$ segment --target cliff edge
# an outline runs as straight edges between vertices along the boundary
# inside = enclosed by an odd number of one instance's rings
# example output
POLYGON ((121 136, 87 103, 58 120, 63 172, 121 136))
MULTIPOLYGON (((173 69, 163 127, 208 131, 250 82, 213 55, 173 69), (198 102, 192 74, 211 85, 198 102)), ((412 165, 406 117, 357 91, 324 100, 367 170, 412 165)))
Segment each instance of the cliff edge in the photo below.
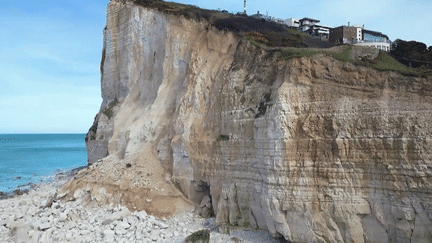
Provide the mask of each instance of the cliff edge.
MULTIPOLYGON (((101 69, 102 105, 86 138, 90 166, 64 187, 66 198, 86 197, 89 203, 101 204, 113 202, 125 203, 130 209, 144 209, 156 215, 168 216, 183 208, 199 204, 197 212, 208 216, 214 214, 221 229, 248 227, 268 230, 273 236, 296 242, 432 242, 432 187, 431 136, 432 78, 408 77, 392 72, 384 72, 339 61, 324 52, 308 57, 285 59, 280 52, 269 53, 234 33, 216 28, 205 21, 192 20, 137 5, 130 1, 112 1, 108 5, 101 69)), ((327 52, 339 51, 336 47, 327 52)))

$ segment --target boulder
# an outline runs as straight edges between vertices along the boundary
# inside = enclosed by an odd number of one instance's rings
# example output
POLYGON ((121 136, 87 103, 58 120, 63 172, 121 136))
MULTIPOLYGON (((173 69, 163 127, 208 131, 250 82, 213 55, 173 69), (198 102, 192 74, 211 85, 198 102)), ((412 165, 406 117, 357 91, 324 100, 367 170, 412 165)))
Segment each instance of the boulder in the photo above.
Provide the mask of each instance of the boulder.
POLYGON ((195 232, 185 238, 184 243, 209 243, 210 239, 210 231, 207 229, 203 230, 202 230, 195 232))

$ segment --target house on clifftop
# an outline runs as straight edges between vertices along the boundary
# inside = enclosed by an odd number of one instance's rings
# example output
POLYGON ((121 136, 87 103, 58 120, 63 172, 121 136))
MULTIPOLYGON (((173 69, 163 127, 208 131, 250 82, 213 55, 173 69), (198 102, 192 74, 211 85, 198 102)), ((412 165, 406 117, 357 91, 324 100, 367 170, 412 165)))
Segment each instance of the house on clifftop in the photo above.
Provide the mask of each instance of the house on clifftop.
POLYGON ((350 44, 362 46, 371 46, 383 51, 389 52, 391 43, 387 35, 383 34, 384 33, 364 29, 364 26, 347 26, 343 25, 345 26, 341 26, 334 28, 330 29, 329 42, 336 44, 350 44))
POLYGON ((299 28, 301 31, 313 36, 319 37, 324 39, 329 38, 329 34, 330 30, 332 27, 319 24, 320 20, 313 19, 305 17, 299 20, 299 28))

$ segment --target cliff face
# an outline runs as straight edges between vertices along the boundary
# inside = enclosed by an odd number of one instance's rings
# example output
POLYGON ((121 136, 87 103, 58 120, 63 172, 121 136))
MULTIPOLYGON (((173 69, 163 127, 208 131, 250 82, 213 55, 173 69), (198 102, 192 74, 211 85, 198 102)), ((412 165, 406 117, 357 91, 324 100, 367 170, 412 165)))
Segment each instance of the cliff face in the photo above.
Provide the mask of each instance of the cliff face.
POLYGON ((157 181, 159 189, 172 182, 175 187, 165 189, 175 194, 177 187, 191 201, 198 204, 209 196, 218 223, 222 228, 235 226, 265 229, 273 234, 297 242, 432 242, 432 202, 431 123, 432 79, 406 78, 394 73, 385 73, 336 61, 325 55, 299 58, 287 61, 269 54, 228 32, 219 31, 202 21, 198 22, 137 6, 130 2, 111 1, 108 6, 101 70, 103 104, 88 135, 87 147, 90 164, 109 155, 99 163, 94 164, 88 171, 80 173, 67 187, 78 197, 85 192, 95 201, 126 200, 133 207, 151 207, 147 204, 131 197, 130 192, 146 192, 138 197, 161 194, 151 189, 157 181), (154 178, 146 181, 138 171, 150 170, 154 178), (110 198, 103 193, 117 195, 110 198))

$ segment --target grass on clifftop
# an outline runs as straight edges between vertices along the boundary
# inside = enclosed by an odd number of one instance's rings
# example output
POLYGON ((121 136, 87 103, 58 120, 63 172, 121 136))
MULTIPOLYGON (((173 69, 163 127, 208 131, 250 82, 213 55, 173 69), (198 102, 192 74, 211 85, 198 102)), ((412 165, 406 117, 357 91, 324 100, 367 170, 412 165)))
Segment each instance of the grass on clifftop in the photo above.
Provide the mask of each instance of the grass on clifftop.
POLYGON ((411 68, 404 65, 399 62, 393 57, 389 54, 385 52, 380 52, 376 59, 371 60, 359 61, 361 60, 351 61, 356 65, 370 67, 380 71, 391 71, 396 72, 404 76, 424 77, 431 76, 432 70, 411 68))
POLYGON ((179 15, 198 22, 205 20, 213 26, 220 30, 225 30, 233 32, 246 39, 255 45, 271 54, 278 51, 282 52, 281 57, 286 60, 293 58, 306 57, 311 57, 316 54, 323 53, 330 56, 339 61, 352 63, 356 65, 369 67, 383 71, 394 71, 406 76, 428 76, 432 75, 432 69, 418 69, 410 68, 400 63, 394 58, 388 54, 381 52, 378 57, 373 60, 352 60, 349 56, 352 46, 343 46, 342 52, 333 52, 326 49, 335 45, 293 29, 289 29, 278 23, 257 19, 249 16, 235 15, 224 12, 213 10, 201 9, 196 6, 184 4, 154 0, 128 0, 138 5, 148 8, 155 9, 161 12, 174 15, 179 15), (273 49, 277 47, 296 47, 288 49, 273 49), (308 50, 306 48, 316 48, 308 50), (320 50, 315 49, 320 48, 320 50))
POLYGON ((426 77, 432 75, 432 70, 428 69, 410 68, 404 65, 399 62, 389 54, 385 52, 380 52, 376 58, 372 60, 354 60, 349 57, 349 55, 353 47, 348 45, 346 46, 342 46, 342 50, 339 52, 329 51, 325 49, 320 50, 316 49, 298 48, 281 49, 273 50, 266 50, 270 53, 279 52, 281 53, 281 58, 285 60, 289 60, 293 58, 310 57, 321 53, 330 56, 334 59, 342 62, 349 63, 353 63, 354 65, 368 67, 381 71, 393 71, 405 76, 426 77))
POLYGON ((375 69, 383 71, 394 71, 406 76, 428 76, 432 75, 432 71, 431 69, 411 68, 408 67, 399 62, 393 57, 387 53, 381 52, 377 58, 369 63, 366 64, 366 66, 369 66, 375 69))
POLYGON ((249 16, 237 15, 219 11, 213 10, 202 9, 195 6, 170 2, 151 0, 134 0, 135 4, 148 8, 155 9, 161 12, 174 15, 184 16, 185 18, 197 21, 205 20, 218 29, 230 31, 239 34, 239 36, 246 36, 249 40, 253 40, 257 43, 263 44, 269 47, 308 47, 325 48, 333 46, 332 44, 307 35, 296 30, 288 29, 283 25, 273 22, 257 19, 249 16))

